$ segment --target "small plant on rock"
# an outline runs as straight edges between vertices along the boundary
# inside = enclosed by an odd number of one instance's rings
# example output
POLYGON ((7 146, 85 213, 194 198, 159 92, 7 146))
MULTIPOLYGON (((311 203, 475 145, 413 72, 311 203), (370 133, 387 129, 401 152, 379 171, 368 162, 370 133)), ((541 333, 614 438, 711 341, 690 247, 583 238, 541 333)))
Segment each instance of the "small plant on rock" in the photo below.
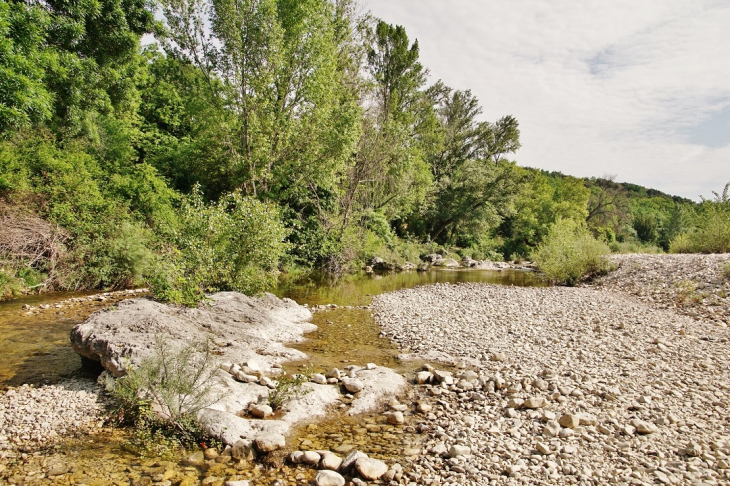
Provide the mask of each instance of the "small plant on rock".
POLYGON ((117 403, 112 411, 112 420, 121 425, 132 425, 138 430, 132 445, 141 452, 163 455, 176 444, 187 448, 208 441, 196 418, 198 411, 217 402, 221 397, 211 391, 212 379, 218 368, 208 343, 188 345, 178 350, 169 349, 158 336, 153 355, 142 360, 138 367, 132 369, 123 377, 116 380, 107 378, 107 388, 117 403))
POLYGON ((730 262, 727 262, 723 265, 721 273, 724 279, 729 280, 730 280, 730 262))
POLYGON ((301 373, 290 375, 286 373, 278 379, 275 389, 269 394, 268 401, 273 410, 278 410, 287 402, 293 399, 306 395, 310 390, 303 389, 303 385, 311 380, 311 373, 308 369, 301 373))
POLYGON ((689 280, 682 280, 675 282, 676 294, 675 300, 679 306, 684 306, 695 305, 701 302, 705 296, 701 293, 697 291, 698 287, 696 282, 689 280))

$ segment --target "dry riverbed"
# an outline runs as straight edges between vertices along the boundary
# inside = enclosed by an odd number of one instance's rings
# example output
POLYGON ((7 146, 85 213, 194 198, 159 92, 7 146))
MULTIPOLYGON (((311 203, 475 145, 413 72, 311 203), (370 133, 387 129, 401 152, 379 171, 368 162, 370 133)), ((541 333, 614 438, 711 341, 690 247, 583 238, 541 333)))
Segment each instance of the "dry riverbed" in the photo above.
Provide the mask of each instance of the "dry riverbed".
POLYGON ((706 291, 728 286, 726 281, 718 282, 718 267, 726 256, 644 256, 627 258, 619 271, 593 288, 522 288, 475 284, 430 286, 400 291, 375 297, 373 307, 385 334, 410 353, 423 356, 450 355, 473 370, 462 374, 421 373, 420 428, 429 436, 420 457, 411 468, 417 484, 579 484, 728 484, 730 477, 730 336, 727 305, 717 305, 713 312, 687 312, 686 306, 676 310, 673 281, 692 279, 706 291))

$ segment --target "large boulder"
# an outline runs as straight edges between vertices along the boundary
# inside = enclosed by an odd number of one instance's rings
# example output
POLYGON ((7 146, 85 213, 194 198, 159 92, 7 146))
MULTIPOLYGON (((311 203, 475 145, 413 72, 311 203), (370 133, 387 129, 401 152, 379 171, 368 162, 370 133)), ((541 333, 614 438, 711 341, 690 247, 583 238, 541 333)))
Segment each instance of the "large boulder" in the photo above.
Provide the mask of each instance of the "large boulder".
POLYGON ((455 260, 452 258, 444 258, 446 259, 441 259, 434 262, 433 263, 434 266, 447 267, 453 268, 454 267, 459 267, 459 263, 455 260))
POLYGON ((76 325, 71 332, 71 340, 74 350, 83 357, 98 362, 116 378, 125 374, 125 366, 133 365, 153 353, 158 335, 170 349, 180 347, 192 342, 211 342, 216 347, 215 352, 222 362, 243 363, 253 359, 266 370, 273 364, 306 357, 305 353, 285 347, 282 342, 302 342, 304 333, 315 330, 316 326, 307 322, 311 317, 310 311, 289 299, 280 299, 270 294, 260 298, 249 297, 236 292, 222 292, 210 296, 207 304, 194 309, 162 304, 145 298, 124 301, 118 304, 115 310, 106 310, 95 313, 83 323, 76 325), (257 350, 264 350, 265 354, 257 354, 257 350))
POLYGON ((424 262, 432 264, 434 264, 439 261, 443 259, 443 256, 437 253, 433 253, 433 254, 422 255, 421 258, 424 262))
POLYGON ((287 434, 294 424, 325 415, 327 411, 341 396, 335 386, 304 383, 300 393, 284 405, 280 420, 250 420, 237 415, 249 410, 252 404, 265 404, 272 389, 266 386, 267 379, 257 377, 281 372, 272 365, 290 360, 306 358, 304 353, 287 347, 282 343, 302 341, 304 332, 315 330, 316 326, 305 321, 312 317, 309 310, 288 299, 281 299, 269 294, 260 299, 233 292, 213 294, 209 302, 197 310, 166 305, 146 299, 122 301, 115 310, 96 312, 85 322, 74 327, 71 338, 75 350, 82 356, 99 362, 115 377, 124 376, 129 366, 134 366, 146 357, 153 355, 158 340, 171 349, 181 348, 189 343, 208 341, 214 348, 214 364, 220 368, 212 377, 210 392, 219 400, 198 412, 198 417, 206 431, 231 446, 241 440, 254 440, 262 434, 287 434), (244 371, 257 380, 237 380, 244 371))
POLYGON ((356 415, 376 410, 381 403, 402 393, 406 385, 406 381, 404 377, 393 370, 385 367, 379 367, 370 370, 362 369, 357 371, 357 381, 359 381, 362 387, 354 399, 348 412, 349 415, 356 415))

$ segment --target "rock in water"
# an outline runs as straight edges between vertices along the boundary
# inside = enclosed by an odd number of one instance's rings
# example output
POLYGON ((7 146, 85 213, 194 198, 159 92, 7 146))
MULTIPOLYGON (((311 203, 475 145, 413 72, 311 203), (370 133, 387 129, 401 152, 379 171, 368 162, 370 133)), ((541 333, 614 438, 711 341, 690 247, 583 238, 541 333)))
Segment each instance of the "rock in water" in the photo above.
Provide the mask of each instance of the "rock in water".
POLYGON ((338 470, 346 475, 354 465, 356 461, 360 458, 367 458, 368 456, 364 453, 358 450, 354 450, 348 454, 342 462, 338 470))
POLYGON ((193 453, 187 456, 182 460, 182 464, 186 466, 190 466, 195 467, 201 466, 205 461, 204 453, 201 451, 193 453))
POLYGON ((305 451, 302 456, 301 461, 304 464, 311 465, 315 465, 319 464, 321 458, 320 454, 314 451, 305 451))
POLYGON ((399 411, 389 414, 387 420, 389 424, 394 425, 399 425, 404 423, 405 419, 403 413, 399 411))
POLYGON ((331 470, 321 470, 316 474, 315 482, 317 486, 344 486, 346 482, 343 476, 336 472, 331 470))
POLYGON ((377 480, 388 471, 388 467, 384 461, 366 457, 360 457, 355 461, 355 466, 360 475, 364 478, 370 480, 377 480))
POLYGON ((289 299, 280 299, 270 294, 260 298, 249 297, 237 292, 222 292, 210 295, 210 305, 203 308, 187 308, 170 306, 147 299, 132 299, 119 302, 115 312, 97 312, 83 323, 75 325, 71 334, 72 347, 80 355, 91 360, 101 362, 102 366, 116 377, 125 375, 124 364, 137 365, 142 358, 152 355, 154 351, 154 336, 161 336, 166 346, 172 349, 181 348, 190 343, 205 343, 212 332, 217 336, 217 340, 229 344, 216 350, 221 353, 220 361, 232 363, 246 363, 260 369, 270 368, 273 363, 272 356, 287 359, 299 359, 307 357, 304 353, 284 347, 281 343, 301 341, 303 333, 316 329, 314 325, 305 321, 311 319, 311 311, 289 299), (255 349, 273 349, 277 352, 265 356, 256 354, 255 349))
POLYGON ((270 452, 284 447, 286 443, 284 435, 272 433, 270 434, 264 434, 259 436, 255 439, 254 443, 257 449, 262 452, 270 452))
POLYGON ((234 460, 252 460, 254 456, 252 448, 252 441, 248 440, 239 440, 234 443, 231 450, 231 454, 234 460))
POLYGON ((335 471, 339 469, 343 461, 340 457, 333 453, 328 451, 322 453, 321 466, 324 469, 335 471))
POLYGON ((272 407, 263 404, 259 404, 254 406, 251 410, 251 414, 255 417, 263 419, 273 415, 273 411, 272 407))

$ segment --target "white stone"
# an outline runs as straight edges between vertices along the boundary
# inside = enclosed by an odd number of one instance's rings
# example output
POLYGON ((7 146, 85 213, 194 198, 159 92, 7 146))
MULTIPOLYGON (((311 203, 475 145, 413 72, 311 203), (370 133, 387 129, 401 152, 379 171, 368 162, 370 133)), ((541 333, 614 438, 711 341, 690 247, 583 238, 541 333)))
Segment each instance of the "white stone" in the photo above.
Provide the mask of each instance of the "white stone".
POLYGON ((332 470, 319 470, 315 478, 315 482, 317 486, 344 486, 346 482, 343 476, 336 472, 332 470))

